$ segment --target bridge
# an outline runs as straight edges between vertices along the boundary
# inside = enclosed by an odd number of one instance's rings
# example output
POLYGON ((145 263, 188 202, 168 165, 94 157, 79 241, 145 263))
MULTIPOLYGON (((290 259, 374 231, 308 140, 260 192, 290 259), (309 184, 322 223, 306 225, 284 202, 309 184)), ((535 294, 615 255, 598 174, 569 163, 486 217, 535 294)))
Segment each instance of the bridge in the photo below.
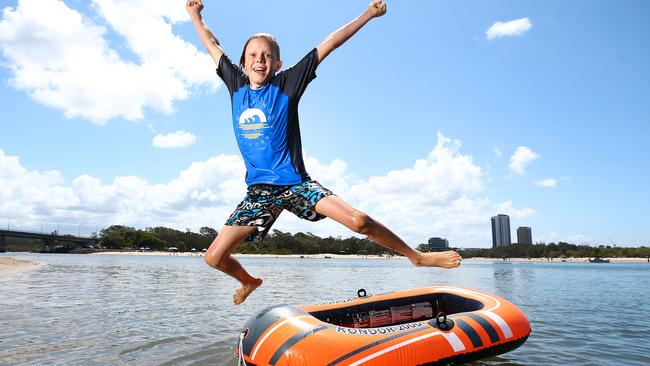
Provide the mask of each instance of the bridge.
POLYGON ((54 246, 58 242, 70 242, 83 245, 93 245, 99 240, 95 237, 87 237, 67 235, 59 235, 56 231, 50 234, 41 233, 24 231, 6 230, 0 230, 0 252, 5 252, 6 239, 7 237, 20 238, 35 239, 42 240, 45 247, 50 245, 54 246))

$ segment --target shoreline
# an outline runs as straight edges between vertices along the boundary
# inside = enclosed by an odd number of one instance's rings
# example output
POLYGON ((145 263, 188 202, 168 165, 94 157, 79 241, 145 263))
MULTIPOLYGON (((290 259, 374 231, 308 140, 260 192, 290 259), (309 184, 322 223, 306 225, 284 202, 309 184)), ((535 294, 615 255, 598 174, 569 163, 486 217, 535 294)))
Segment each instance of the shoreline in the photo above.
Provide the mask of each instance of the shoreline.
MULTIPOLYGON (((550 259, 544 258, 509 258, 505 259, 501 258, 494 258, 475 257, 467 259, 482 261, 518 262, 541 263, 590 263, 589 260, 595 257, 560 258, 554 258, 550 259)), ((647 257, 622 257, 620 258, 606 257, 601 258, 608 260, 612 263, 650 263, 647 257)))
POLYGON ((13 274, 26 271, 32 270, 41 267, 43 263, 31 260, 24 259, 20 259, 15 257, 4 256, 0 256, 0 276, 13 274))
MULTIPOLYGON (((399 256, 358 255, 354 254, 334 254, 330 253, 316 254, 286 254, 282 255, 270 254, 244 254, 236 253, 234 257, 241 258, 289 258, 312 259, 356 259, 383 260, 406 259, 405 257, 399 256)), ((501 258, 471 257, 473 258, 465 258, 464 261, 472 260, 479 261, 521 262, 530 263, 589 263, 590 257, 566 258, 555 258, 551 259, 543 258, 509 258, 505 259, 501 258)), ((199 257, 203 256, 203 252, 188 252, 142 251, 106 251, 102 252, 90 253, 94 255, 121 255, 144 256, 194 256, 199 257)), ((648 258, 640 257, 633 257, 631 258, 602 258, 610 260, 610 263, 649 263, 648 258)))
MULTIPOLYGON (((317 254, 286 254, 282 255, 270 254, 245 254, 237 253, 233 255, 238 258, 289 258, 312 259, 364 259, 381 260, 405 258, 406 257, 394 256, 363 255, 345 254, 333 254, 329 253, 317 254)), ((176 252, 154 251, 147 251, 143 252, 139 251, 106 251, 102 252, 89 253, 93 255, 121 255, 144 256, 192 256, 199 257, 203 256, 203 252, 176 252)))

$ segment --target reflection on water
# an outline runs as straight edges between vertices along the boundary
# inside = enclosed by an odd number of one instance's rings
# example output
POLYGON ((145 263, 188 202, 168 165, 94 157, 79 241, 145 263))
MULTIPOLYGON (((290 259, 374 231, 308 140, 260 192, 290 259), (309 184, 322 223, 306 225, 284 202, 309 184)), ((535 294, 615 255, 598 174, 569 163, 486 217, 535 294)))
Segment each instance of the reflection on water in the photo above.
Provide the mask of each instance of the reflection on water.
POLYGON ((513 266, 509 263, 505 263, 503 264, 495 264, 493 267, 494 286, 503 296, 509 298, 513 291, 514 283, 514 275, 513 266))
POLYGON ((365 288, 370 294, 440 284, 450 284, 479 289, 497 294, 517 304, 529 317, 533 331, 527 343, 516 351, 475 364, 494 365, 565 364, 570 365, 612 364, 650 365, 650 316, 649 264, 592 265, 588 263, 515 263, 466 260, 458 270, 414 268, 405 260, 271 259, 243 258, 243 262, 250 272, 265 279, 264 285, 241 306, 231 306, 231 297, 236 285, 234 280, 207 267, 200 257, 147 257, 72 255, 25 255, 48 264, 34 271, 0 277, 0 364, 43 365, 237 365, 233 350, 240 330, 247 319, 261 309, 276 303, 307 304, 354 297, 359 288, 365 288))
POLYGON ((496 261, 490 264, 493 272, 493 281, 494 291, 504 297, 510 299, 516 294, 523 294, 527 293, 530 286, 534 284, 536 280, 535 278, 536 272, 532 265, 523 265, 520 263, 515 263, 504 261, 496 261))

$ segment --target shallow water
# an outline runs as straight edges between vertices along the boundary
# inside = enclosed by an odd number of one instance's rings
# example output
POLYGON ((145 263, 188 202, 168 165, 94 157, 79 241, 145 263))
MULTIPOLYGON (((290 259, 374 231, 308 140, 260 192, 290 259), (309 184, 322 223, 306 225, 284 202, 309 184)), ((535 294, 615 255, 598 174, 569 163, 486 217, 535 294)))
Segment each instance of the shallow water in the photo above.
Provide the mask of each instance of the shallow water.
POLYGON ((475 365, 537 365, 548 364, 583 365, 621 364, 626 365, 649 365, 650 361, 650 264, 518 263, 465 260, 460 269, 448 270, 413 267, 405 260, 305 259, 287 258, 245 258, 241 260, 251 273, 265 279, 265 283, 241 306, 231 306, 232 293, 237 286, 234 280, 206 266, 201 257, 89 255, 19 255, 47 263, 37 270, 0 277, 0 365, 238 365, 233 350, 240 330, 247 319, 261 309, 276 303, 309 304, 354 297, 360 287, 376 293, 440 284, 458 285, 495 293, 518 305, 529 317, 533 331, 527 342, 517 350, 488 360, 480 361, 475 365))

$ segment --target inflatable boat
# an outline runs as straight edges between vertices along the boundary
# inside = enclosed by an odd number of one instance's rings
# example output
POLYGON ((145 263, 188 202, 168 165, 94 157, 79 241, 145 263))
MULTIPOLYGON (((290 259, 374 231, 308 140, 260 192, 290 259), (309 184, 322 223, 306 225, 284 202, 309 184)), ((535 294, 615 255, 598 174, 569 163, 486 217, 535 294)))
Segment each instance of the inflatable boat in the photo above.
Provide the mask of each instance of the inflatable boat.
POLYGON ((392 366, 407 365, 438 365, 459 364, 508 352, 524 344, 531 331, 529 321, 519 308, 499 296, 471 289, 446 286, 435 286, 425 288, 400 291, 366 297, 365 290, 359 290, 358 298, 317 305, 295 306, 285 304, 275 305, 264 309, 245 324, 236 351, 240 358, 241 364, 250 366, 277 365, 333 366, 380 365, 392 366))

